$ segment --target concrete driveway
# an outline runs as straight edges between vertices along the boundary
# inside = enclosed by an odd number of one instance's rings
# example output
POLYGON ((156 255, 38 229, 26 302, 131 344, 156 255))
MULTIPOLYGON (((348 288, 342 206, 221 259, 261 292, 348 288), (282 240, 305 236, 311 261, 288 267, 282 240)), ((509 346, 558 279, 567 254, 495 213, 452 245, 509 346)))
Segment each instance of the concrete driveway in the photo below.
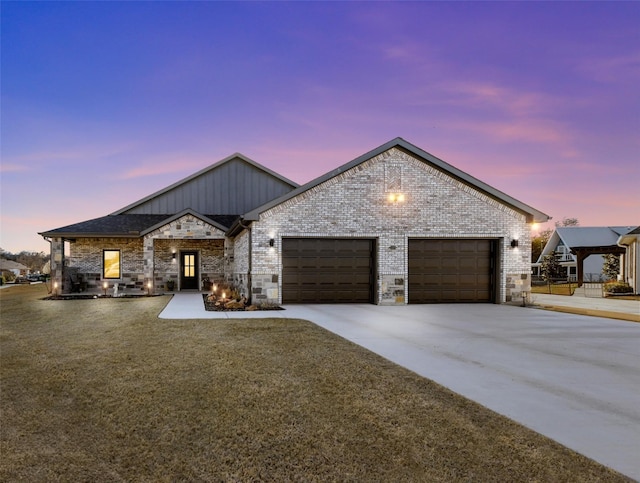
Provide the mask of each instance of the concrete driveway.
MULTIPOLYGON (((640 324, 616 320, 502 305, 479 304, 475 305, 412 305, 397 307, 366 305, 323 305, 287 306, 285 311, 252 313, 252 317, 270 316, 306 319, 360 345, 563 444, 572 449, 635 479, 640 480, 640 324)), ((224 317, 246 317, 247 313, 219 314, 224 317)))
POLYGON ((366 305, 342 305, 289 307, 291 317, 294 313, 445 386, 630 477, 640 480, 640 325, 635 323, 507 306, 506 305, 411 305, 403 307, 385 307, 366 305))

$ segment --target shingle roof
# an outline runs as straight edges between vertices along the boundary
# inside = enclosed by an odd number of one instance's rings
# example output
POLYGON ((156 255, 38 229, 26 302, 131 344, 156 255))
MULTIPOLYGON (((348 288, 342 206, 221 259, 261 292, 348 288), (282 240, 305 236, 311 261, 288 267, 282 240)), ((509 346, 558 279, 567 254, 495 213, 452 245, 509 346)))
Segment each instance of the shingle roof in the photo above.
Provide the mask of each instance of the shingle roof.
MULTIPOLYGON (((43 232, 39 235, 46 236, 63 236, 67 237, 76 236, 102 236, 125 237, 135 237, 155 226, 161 224, 166 220, 174 218, 175 214, 156 215, 136 214, 124 214, 122 215, 110 215, 85 221, 43 232)), ((207 218, 228 229, 233 223, 238 216, 234 215, 203 215, 207 218)))

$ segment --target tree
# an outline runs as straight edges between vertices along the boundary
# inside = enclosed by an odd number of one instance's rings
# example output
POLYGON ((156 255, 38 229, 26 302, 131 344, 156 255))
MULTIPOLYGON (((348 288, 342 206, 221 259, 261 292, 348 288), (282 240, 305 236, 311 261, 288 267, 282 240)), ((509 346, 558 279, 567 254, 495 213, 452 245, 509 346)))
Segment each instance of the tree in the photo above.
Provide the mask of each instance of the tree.
POLYGON ((576 218, 570 218, 564 217, 561 221, 557 221, 555 224, 556 228, 559 227, 579 226, 579 220, 576 218))
POLYGON ((541 262, 541 266, 540 266, 542 278, 549 283, 554 279, 559 277, 561 272, 561 267, 558 261, 557 254, 555 251, 549 255, 544 256, 541 262))
POLYGON ((535 263, 537 261, 554 230, 550 228, 542 231, 538 234, 532 238, 531 261, 535 263))
POLYGON ((616 280, 618 275, 620 271, 620 259, 618 255, 612 254, 603 254, 604 262, 602 268, 602 272, 607 280, 616 280))

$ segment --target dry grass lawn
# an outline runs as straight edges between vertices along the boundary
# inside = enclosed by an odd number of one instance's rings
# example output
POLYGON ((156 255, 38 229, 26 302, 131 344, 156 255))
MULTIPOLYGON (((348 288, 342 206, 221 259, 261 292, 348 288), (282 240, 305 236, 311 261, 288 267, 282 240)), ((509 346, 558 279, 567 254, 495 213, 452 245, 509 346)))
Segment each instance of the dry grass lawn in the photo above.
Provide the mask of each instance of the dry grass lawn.
POLYGON ((620 475, 552 441, 307 322, 296 320, 161 320, 156 317, 169 297, 64 301, 44 301, 45 285, 14 287, 0 291, 1 433, 0 481, 8 481, 396 481, 573 481, 630 481, 620 475))

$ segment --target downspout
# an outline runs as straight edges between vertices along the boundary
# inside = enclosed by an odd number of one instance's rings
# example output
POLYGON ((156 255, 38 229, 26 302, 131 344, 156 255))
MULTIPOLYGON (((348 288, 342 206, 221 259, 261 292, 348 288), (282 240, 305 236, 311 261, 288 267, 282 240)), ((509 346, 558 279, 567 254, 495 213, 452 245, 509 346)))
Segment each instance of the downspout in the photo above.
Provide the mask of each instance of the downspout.
MULTIPOLYGON (((50 247, 49 252, 49 279, 51 280, 52 260, 53 256, 52 255, 52 244, 51 246, 52 241, 49 237, 42 235, 45 241, 49 243, 50 247)), ((48 293, 52 293, 52 289, 50 290, 46 280, 46 273, 45 276, 44 283, 48 293)), ((53 287, 53 283, 52 281, 52 286, 50 287, 53 287)))

